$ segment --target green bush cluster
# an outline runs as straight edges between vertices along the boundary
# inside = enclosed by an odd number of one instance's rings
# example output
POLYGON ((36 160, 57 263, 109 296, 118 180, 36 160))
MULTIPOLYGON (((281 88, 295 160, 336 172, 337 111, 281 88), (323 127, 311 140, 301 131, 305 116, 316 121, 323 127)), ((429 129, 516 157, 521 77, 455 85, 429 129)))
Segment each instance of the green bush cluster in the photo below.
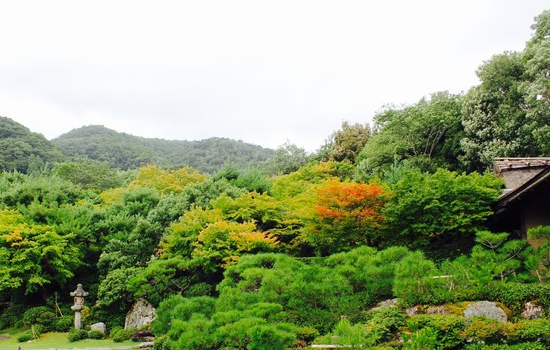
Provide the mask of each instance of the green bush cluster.
POLYGON ((399 308, 391 307, 370 313, 371 319, 366 323, 351 324, 347 319, 342 319, 331 333, 318 337, 314 340, 314 344, 332 344, 348 346, 352 348, 363 348, 372 349, 384 346, 406 350, 450 350, 463 349, 476 350, 507 349, 511 350, 530 349, 534 350, 550 348, 550 323, 547 319, 523 320, 516 323, 498 321, 481 317, 476 317, 468 321, 462 316, 451 314, 418 315, 406 317, 399 308), (400 334, 402 340, 398 339, 400 334))
POLYGON ((87 339, 88 337, 88 331, 84 329, 72 329, 69 331, 68 338, 69 342, 75 342, 81 340, 87 339))
POLYGON ((3 329, 13 327, 19 327, 23 326, 22 321, 21 315, 25 312, 25 306, 20 304, 12 304, 3 311, 0 315, 0 329, 3 329))
POLYGON ((51 322, 51 330, 57 332, 69 332, 72 327, 73 327, 74 323, 74 317, 72 316, 62 316, 60 317, 55 317, 51 322))
POLYGON ((136 331, 136 329, 135 328, 131 328, 129 329, 115 329, 111 332, 111 336, 114 342, 121 342, 130 340, 132 336, 136 331))
POLYGON ((512 345, 504 344, 494 344, 490 345, 484 344, 472 344, 464 346, 464 350, 548 350, 547 346, 543 344, 535 342, 531 342, 527 343, 520 343, 512 345))
POLYGON ((45 331, 51 330, 51 326, 52 322, 55 318, 55 313, 48 307, 41 306, 39 307, 34 307, 29 309, 23 314, 22 321, 24 326, 29 327, 36 325, 41 325, 45 331))
POLYGON ((156 337, 153 346, 153 350, 171 350, 172 342, 172 340, 166 335, 161 335, 163 336, 156 337))
POLYGON ((45 327, 41 325, 37 324, 35 324, 30 327, 27 331, 17 337, 18 342, 24 342, 29 340, 36 339, 40 338, 41 334, 45 332, 45 327))
POLYGON ((406 324, 406 316, 399 307, 388 307, 372 312, 370 320, 365 325, 366 333, 375 335, 376 341, 380 343, 389 341, 395 338, 395 334, 406 324))
POLYGON ((88 333, 88 339, 102 339, 104 338, 104 334, 102 331, 98 330, 90 330, 88 333))
POLYGON ((17 341, 20 342, 26 342, 30 340, 34 339, 34 338, 33 334, 29 331, 26 331, 17 337, 17 341))
POLYGON ((517 323, 499 322, 495 320, 478 317, 466 322, 462 316, 452 315, 419 315, 411 317, 407 323, 410 334, 409 340, 411 344, 422 336, 426 339, 429 334, 433 343, 433 348, 442 349, 456 349, 464 347, 468 349, 498 349, 500 345, 505 349, 521 349, 522 344, 528 349, 548 348, 550 344, 550 324, 547 319, 529 320, 523 320, 517 323))
POLYGON ((74 329, 74 328, 69 331, 68 338, 69 342, 75 342, 80 340, 91 339, 102 339, 105 337, 104 333, 98 330, 75 329, 74 329))
POLYGON ((316 329, 307 327, 302 327, 297 329, 297 339, 302 341, 306 343, 306 344, 310 344, 314 339, 320 335, 318 331, 316 329))
POLYGON ((463 341, 462 333, 466 326, 464 317, 456 315, 450 314, 448 315, 418 315, 410 318, 407 323, 410 330, 413 331, 426 328, 430 329, 435 337, 439 346, 443 346, 445 348, 453 348, 459 346, 463 341))
POLYGON ((523 283, 502 283, 495 285, 491 292, 492 296, 492 300, 500 301, 517 314, 521 311, 525 303, 531 301, 535 301, 546 309, 550 308, 550 285, 545 283, 531 283, 527 284, 523 283))

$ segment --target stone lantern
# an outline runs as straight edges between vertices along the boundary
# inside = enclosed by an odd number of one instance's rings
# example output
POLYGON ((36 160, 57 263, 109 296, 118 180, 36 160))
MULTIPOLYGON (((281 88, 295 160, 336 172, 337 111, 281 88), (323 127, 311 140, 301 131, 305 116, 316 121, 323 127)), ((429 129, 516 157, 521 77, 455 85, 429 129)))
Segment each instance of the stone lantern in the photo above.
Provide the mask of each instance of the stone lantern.
POLYGON ((84 307, 84 298, 90 294, 82 289, 82 284, 78 284, 75 291, 70 293, 70 296, 74 297, 74 305, 70 307, 74 311, 75 315, 74 325, 75 329, 81 329, 83 328, 81 312, 84 307))

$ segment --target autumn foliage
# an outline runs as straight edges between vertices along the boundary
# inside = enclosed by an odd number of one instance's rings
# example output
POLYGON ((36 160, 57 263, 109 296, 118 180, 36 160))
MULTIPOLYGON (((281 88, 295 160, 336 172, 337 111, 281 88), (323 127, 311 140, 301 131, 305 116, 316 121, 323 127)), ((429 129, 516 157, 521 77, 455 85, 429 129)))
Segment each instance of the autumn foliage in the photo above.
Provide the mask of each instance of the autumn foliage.
POLYGON ((373 184, 358 183, 350 182, 341 182, 337 180, 330 180, 325 187, 321 187, 317 191, 318 202, 317 207, 317 211, 321 218, 333 219, 337 222, 352 219, 357 221, 372 220, 379 220, 383 218, 379 212, 384 204, 382 196, 384 192, 381 186, 373 184))
POLYGON ((343 250, 365 244, 372 245, 382 225, 384 218, 380 211, 385 203, 387 193, 381 185, 350 182, 342 182, 335 179, 327 181, 325 185, 318 188, 316 192, 316 209, 317 219, 315 236, 318 240, 317 244, 321 246, 325 245, 333 251, 335 247, 343 250))

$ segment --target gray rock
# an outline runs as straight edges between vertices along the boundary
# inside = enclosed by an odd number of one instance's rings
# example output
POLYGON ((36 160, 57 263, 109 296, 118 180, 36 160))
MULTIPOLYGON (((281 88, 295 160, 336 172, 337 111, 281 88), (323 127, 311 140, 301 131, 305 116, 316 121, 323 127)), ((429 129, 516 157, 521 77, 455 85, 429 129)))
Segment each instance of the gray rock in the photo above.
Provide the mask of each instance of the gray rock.
POLYGON ((405 311, 408 316, 414 316, 420 313, 421 312, 421 308, 418 306, 414 306, 412 307, 406 308, 405 311))
POLYGON ((151 330, 146 329, 142 329, 137 331, 132 335, 131 340, 135 342, 149 342, 154 341, 154 335, 151 330))
POLYGON ((138 299, 134 304, 126 316, 124 329, 135 328, 139 328, 143 326, 149 325, 153 321, 156 316, 156 310, 149 302, 144 299, 138 299))
POLYGON ((525 308, 521 315, 526 319, 538 319, 543 317, 544 315, 544 311, 543 307, 533 302, 528 302, 525 304, 525 308))
POLYGON ((473 303, 467 307, 464 311, 464 315, 467 320, 477 316, 483 317, 496 320, 500 322, 507 322, 507 316, 504 310, 497 305, 496 303, 488 301, 479 301, 473 303))
POLYGON ((398 302, 398 299, 396 298, 394 299, 390 299, 383 301, 379 303, 373 308, 372 307, 371 311, 376 311, 384 308, 391 307, 396 307, 398 302))
POLYGON ((91 330, 98 330, 104 334, 104 336, 107 332, 106 326, 103 322, 99 322, 91 325, 91 330))
POLYGON ((429 315, 433 315, 437 314, 446 315, 453 313, 452 312, 448 307, 443 305, 444 306, 430 306, 426 309, 425 313, 429 315))

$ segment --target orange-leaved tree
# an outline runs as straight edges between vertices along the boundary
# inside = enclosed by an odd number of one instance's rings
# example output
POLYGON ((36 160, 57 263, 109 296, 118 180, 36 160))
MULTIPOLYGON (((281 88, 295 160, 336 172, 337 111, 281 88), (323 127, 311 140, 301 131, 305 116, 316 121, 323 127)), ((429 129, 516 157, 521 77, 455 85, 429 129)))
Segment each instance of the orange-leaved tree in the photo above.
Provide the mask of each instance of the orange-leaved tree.
POLYGON ((332 178, 316 190, 316 214, 314 224, 309 228, 310 236, 319 253, 323 255, 350 249, 363 245, 376 245, 378 236, 382 227, 383 217, 381 210, 385 203, 387 196, 387 191, 381 186, 377 184, 369 184, 346 181, 343 182, 332 178))

